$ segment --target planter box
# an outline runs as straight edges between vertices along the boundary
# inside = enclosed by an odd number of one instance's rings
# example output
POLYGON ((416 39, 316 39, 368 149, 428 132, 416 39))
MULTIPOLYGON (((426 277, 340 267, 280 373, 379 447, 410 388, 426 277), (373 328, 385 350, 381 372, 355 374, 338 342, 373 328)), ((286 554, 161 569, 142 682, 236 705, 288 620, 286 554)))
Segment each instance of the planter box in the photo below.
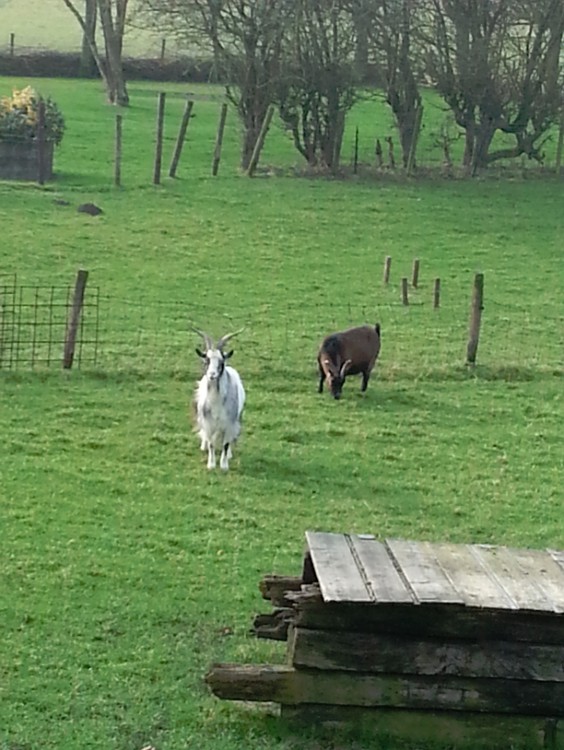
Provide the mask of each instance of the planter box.
MULTIPOLYGON (((38 181, 38 146, 36 141, 0 141, 0 180, 15 180, 38 181)), ((53 158, 54 146, 53 142, 45 142, 45 157, 44 176, 45 180, 51 180, 53 176, 53 158)))

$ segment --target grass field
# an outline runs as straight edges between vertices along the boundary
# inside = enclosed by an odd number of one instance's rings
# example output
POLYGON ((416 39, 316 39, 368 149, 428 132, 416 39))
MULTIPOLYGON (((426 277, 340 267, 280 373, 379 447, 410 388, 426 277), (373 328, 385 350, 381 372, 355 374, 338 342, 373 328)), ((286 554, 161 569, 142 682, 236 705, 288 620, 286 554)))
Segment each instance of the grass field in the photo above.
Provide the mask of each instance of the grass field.
MULTIPOLYGON (((62 0, 0 0, 0 49, 9 47, 11 33, 15 33, 15 43, 16 53, 26 50, 55 50, 63 52, 80 51, 82 37, 78 23, 66 8, 62 0)), ((124 44, 124 55, 135 57, 158 57, 161 49, 161 37, 150 32, 129 27, 124 44)), ((173 39, 167 39, 167 54, 176 54, 176 48, 173 39)))
MULTIPOLYGON (((282 661, 283 644, 255 642, 247 634, 252 615, 263 608, 256 585, 264 572, 299 573, 305 529, 369 532, 382 536, 564 548, 562 417, 564 321, 562 245, 562 183, 525 174, 472 181, 373 179, 366 175, 345 180, 293 178, 287 170, 297 161, 288 139, 276 125, 269 136, 261 166, 273 166, 251 181, 238 174, 238 129, 230 112, 219 177, 211 178, 210 168, 221 90, 193 86, 194 114, 178 179, 151 187, 155 85, 131 85, 132 106, 124 115, 123 189, 112 189, 113 111, 106 105, 98 83, 42 81, 36 85, 60 103, 69 127, 56 159, 57 180, 45 188, 0 182, 0 273, 17 273, 21 283, 67 284, 82 264, 112 304, 131 299, 151 313, 160 305, 178 304, 182 319, 143 349, 132 341, 116 356, 101 357, 97 367, 63 373, 54 368, 0 374, 2 569, 0 577, 0 749, 139 750, 150 743, 158 750, 212 750, 428 747, 420 742, 402 744, 364 730, 302 732, 255 708, 223 704, 209 696, 201 679, 211 661, 282 661), (188 404, 200 369, 188 320, 217 334, 245 324, 233 357, 248 390, 244 434, 228 475, 207 472, 188 418, 188 404), (339 403, 316 393, 315 352, 320 336, 334 327, 380 319, 383 335, 381 361, 364 399, 352 379, 339 403), (485 306, 477 369, 463 368, 472 280, 476 270, 485 273, 485 306), (413 257, 421 258, 421 284, 407 309, 399 304, 399 277, 409 274, 413 257), (440 310, 431 309, 431 281, 439 275, 444 290, 440 310), (88 199, 105 209, 96 219, 77 213, 75 206, 88 199), (383 289, 381 275, 384 256, 393 256, 392 285, 383 289)), ((360 126, 362 159, 370 158, 374 133, 387 132, 390 117, 373 102, 363 102, 352 115, 344 149, 348 160, 356 124, 360 126)), ((168 164, 186 89, 169 85, 164 163, 168 164)), ((0 94, 26 82, 0 79, 0 94)), ((431 153, 431 118, 421 147, 431 153)))

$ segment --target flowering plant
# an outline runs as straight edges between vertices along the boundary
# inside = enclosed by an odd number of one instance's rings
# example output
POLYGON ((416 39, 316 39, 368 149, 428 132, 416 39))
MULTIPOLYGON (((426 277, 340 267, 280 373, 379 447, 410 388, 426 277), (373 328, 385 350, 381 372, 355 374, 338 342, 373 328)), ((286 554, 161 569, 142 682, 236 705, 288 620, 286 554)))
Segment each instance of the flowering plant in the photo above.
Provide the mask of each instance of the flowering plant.
MULTIPOLYGON (((41 97, 31 86, 18 90, 14 90, 11 97, 0 98, 0 140, 32 140, 37 137, 38 129, 38 114, 41 97)), ((65 127, 64 119, 61 112, 55 102, 48 98, 43 100, 45 105, 45 139, 59 145, 62 139, 65 127)))

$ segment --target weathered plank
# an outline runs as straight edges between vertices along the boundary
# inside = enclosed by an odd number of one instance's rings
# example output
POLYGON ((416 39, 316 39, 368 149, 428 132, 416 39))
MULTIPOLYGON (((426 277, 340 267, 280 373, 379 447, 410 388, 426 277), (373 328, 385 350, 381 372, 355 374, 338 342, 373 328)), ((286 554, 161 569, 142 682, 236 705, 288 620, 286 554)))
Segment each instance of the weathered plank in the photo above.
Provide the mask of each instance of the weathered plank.
POLYGON ((420 603, 436 602, 446 604, 464 604, 463 600, 439 564, 433 552, 432 545, 428 542, 416 542, 400 540, 386 540, 386 545, 420 603))
POLYGON ((214 694, 221 698, 232 700, 263 701, 294 705, 305 703, 362 706, 489 712, 564 717, 564 683, 536 682, 497 679, 493 680, 460 678, 412 676, 408 678, 391 675, 381 675, 294 669, 288 666, 219 664, 212 666, 205 679, 214 694))
POLYGON ((360 633, 293 628, 288 645, 289 662, 298 668, 308 668, 408 675, 427 675, 496 678, 564 682, 564 646, 529 644, 501 641, 465 641, 425 640, 410 638, 400 638, 383 634, 360 633))
POLYGON ((433 543, 432 547, 434 555, 466 605, 470 607, 510 610, 517 609, 517 605, 499 583, 492 577, 476 555, 470 545, 463 545, 447 543, 433 543))
POLYGON ((395 747, 399 745, 419 748, 422 744, 426 744, 454 747, 458 750, 499 750, 503 748, 515 750, 564 750, 564 722, 542 717, 525 717, 490 715, 484 713, 440 712, 364 707, 303 704, 293 706, 281 705, 281 714, 284 720, 310 727, 327 724, 332 728, 338 725, 360 727, 370 731, 373 737, 385 735, 388 740, 386 747, 395 747))
POLYGON ((317 586, 308 586, 303 591, 289 594, 295 611, 294 622, 297 626, 321 630, 383 633, 422 638, 430 637, 458 639, 514 640, 522 642, 533 642, 549 644, 564 644, 564 615, 544 612, 522 612, 518 610, 482 610, 453 604, 446 607, 441 605, 427 604, 415 607, 407 604, 374 606, 370 604, 324 603, 317 586))
POLYGON ((258 638, 277 640, 287 640, 288 634, 288 630, 293 619, 293 610, 290 608, 279 608, 268 614, 259 614, 255 616, 250 632, 258 638))
POLYGON ((288 601, 285 595, 289 591, 300 591, 303 580, 299 577, 291 576, 269 575, 265 575, 259 583, 259 589, 263 598, 271 601, 276 606, 287 606, 288 601))
POLYGON ((564 613, 564 572, 554 555, 544 550, 522 549, 511 550, 518 563, 529 576, 534 580, 535 584, 552 603, 555 612, 564 613))
POLYGON ((358 566, 363 572, 363 576, 367 582, 368 587, 372 592, 375 603, 404 602, 414 603, 414 596, 396 569, 385 544, 370 537, 352 535, 346 537, 353 556, 356 560, 358 566))
MULTIPOLYGON (((550 597, 537 583, 537 577, 523 566, 515 550, 503 546, 481 545, 473 545, 473 550, 489 573, 503 588, 521 610, 556 612, 559 611, 550 597)), ((564 587, 564 570, 562 576, 562 584, 564 587)))
POLYGON ((306 538, 308 547, 317 576, 324 601, 329 602, 333 601, 368 602, 373 601, 373 596, 362 576, 347 540, 344 535, 318 532, 306 532, 306 538))

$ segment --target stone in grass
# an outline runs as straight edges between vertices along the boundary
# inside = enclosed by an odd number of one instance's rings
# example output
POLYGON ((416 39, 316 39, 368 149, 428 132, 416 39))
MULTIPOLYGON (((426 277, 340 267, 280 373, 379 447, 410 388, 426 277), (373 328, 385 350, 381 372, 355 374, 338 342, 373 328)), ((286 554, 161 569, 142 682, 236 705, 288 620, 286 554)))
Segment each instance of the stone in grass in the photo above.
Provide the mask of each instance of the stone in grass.
POLYGON ((92 203, 86 203, 79 205, 77 211, 79 212, 86 213, 92 216, 97 216, 103 212, 101 208, 92 203))

